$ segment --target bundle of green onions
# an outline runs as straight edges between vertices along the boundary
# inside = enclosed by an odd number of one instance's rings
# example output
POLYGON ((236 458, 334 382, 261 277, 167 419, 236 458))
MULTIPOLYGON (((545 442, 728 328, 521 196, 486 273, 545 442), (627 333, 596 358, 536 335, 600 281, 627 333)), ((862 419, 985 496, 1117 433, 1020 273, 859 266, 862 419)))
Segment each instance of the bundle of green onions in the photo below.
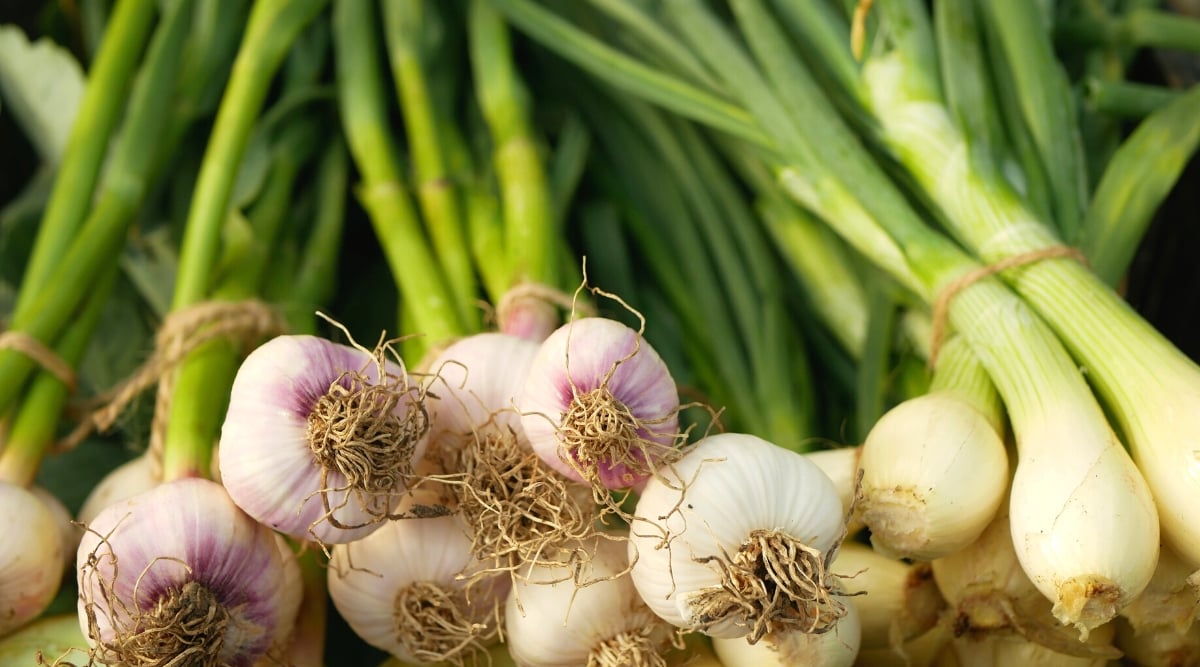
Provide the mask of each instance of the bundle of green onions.
POLYGON ((1200 142, 1199 89, 1152 86, 1132 74, 1145 47, 1200 51, 1200 23, 1139 0, 881 0, 293 1, 118 0, 54 14, 78 30, 78 54, 0 29, 0 114, 14 108, 45 169, 0 211, 0 503, 15 520, 0 554, 0 662, 46 664, 255 666, 373 664, 572 666, 762 665, 1192 664, 1200 648, 1200 367, 1121 297, 1138 245, 1200 142), (54 64, 81 86, 77 114, 65 118, 5 61, 54 64))

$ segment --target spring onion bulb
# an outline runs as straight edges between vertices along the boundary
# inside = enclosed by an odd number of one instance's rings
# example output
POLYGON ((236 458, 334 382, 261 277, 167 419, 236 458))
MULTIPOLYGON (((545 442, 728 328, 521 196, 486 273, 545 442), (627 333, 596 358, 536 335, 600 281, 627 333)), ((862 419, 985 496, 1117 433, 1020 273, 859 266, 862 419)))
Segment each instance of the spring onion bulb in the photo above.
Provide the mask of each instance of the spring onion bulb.
POLYGON ((134 667, 183 663, 206 666, 248 667, 285 640, 297 613, 299 597, 279 594, 288 581, 276 535, 240 510, 217 483, 189 477, 161 485, 152 490, 106 508, 90 523, 78 549, 79 620, 96 662, 134 667))
POLYGON ((458 661, 485 650, 496 638, 499 630, 499 614, 509 587, 509 578, 494 576, 482 579, 468 576, 474 565, 469 528, 458 514, 431 518, 390 521, 365 538, 333 547, 328 577, 329 592, 336 609, 359 637, 368 643, 405 661, 428 662, 443 660, 458 661))
POLYGON ((1129 622, 1122 617, 1116 620, 1116 647, 1122 651, 1127 662, 1140 667, 1180 667, 1200 664, 1200 624, 1194 624, 1183 632, 1173 625, 1151 625, 1135 631, 1129 622))
POLYGON ((861 647, 869 649, 895 647, 926 632, 936 624, 940 610, 946 606, 933 578, 930 563, 909 564, 881 554, 860 542, 844 542, 831 566, 832 571, 838 575, 847 600, 859 612, 861 631, 861 647))
POLYGON ((0 548, 0 637, 19 628, 38 616, 50 603, 58 591, 62 580, 62 556, 63 542, 58 530, 54 529, 55 515, 48 505, 28 489, 0 481, 0 507, 4 508, 9 525, 0 548))
POLYGON ((599 317, 585 317, 564 324, 543 341, 531 365, 519 404, 523 428, 534 451, 549 465, 570 479, 591 484, 596 490, 633 488, 651 475, 659 460, 677 451, 679 399, 676 386, 665 363, 640 333, 617 321, 599 317))
POLYGON ((1085 645, 1091 655, 1072 655, 1061 653, 1023 637, 1014 635, 991 635, 981 638, 962 637, 951 641, 950 646, 957 660, 954 664, 960 667, 1009 667, 1015 665, 1026 667, 1107 667, 1111 656, 1120 654, 1112 645, 1115 632, 1114 623, 1096 627, 1089 635, 1085 645))
POLYGON ((1170 548, 1163 548, 1152 579, 1143 592, 1121 611, 1121 615, 1127 619, 1134 632, 1140 633, 1158 626, 1166 626, 1183 635, 1200 616, 1200 574, 1187 564, 1170 548))
POLYGON ((733 638, 713 638, 713 645, 715 652, 724 665, 732 665, 762 667, 789 667, 797 665, 816 667, 852 667, 860 651, 861 628, 859 611, 846 598, 842 601, 848 611, 829 632, 814 634, 796 630, 777 635, 769 635, 762 641, 752 644, 745 637, 733 638))
MULTIPOLYGON (((506 642, 516 663, 522 667, 574 667, 578 665, 593 667, 665 667, 664 655, 672 640, 675 630, 655 615, 641 599, 630 578, 625 539, 594 536, 578 546, 586 555, 576 573, 564 575, 566 562, 555 565, 540 563, 524 569, 509 594, 505 615, 506 642)), ((565 554, 577 551, 568 548, 559 552, 565 554)))
POLYGON ((891 557, 930 560, 952 553, 972 543, 992 519, 1005 498, 1009 478, 1007 455, 1002 441, 987 417, 951 391, 936 391, 901 402, 882 416, 874 425, 863 443, 860 464, 862 471, 860 510, 863 522, 871 531, 871 543, 877 551, 891 557))
POLYGON ((1058 622, 1052 614, 1052 604, 1036 587, 1023 570, 1012 542, 1009 518, 1002 512, 975 541, 962 550, 931 562, 934 578, 949 607, 948 617, 956 637, 1019 636, 1062 654, 1092 658, 1111 658, 1120 657, 1103 641, 1081 642, 1074 628, 1058 622))
POLYGON ((235 502, 258 521, 295 538, 329 544, 344 543, 367 535, 389 517, 403 493, 414 462, 423 456, 428 426, 421 388, 410 382, 404 370, 387 359, 389 348, 385 345, 374 351, 344 346, 313 336, 278 336, 252 351, 237 370, 218 450, 222 482, 235 502))
POLYGON ((952 658, 952 651, 947 649, 953 633, 947 624, 939 623, 929 630, 897 647, 873 648, 861 647, 855 664, 865 667, 929 667, 933 665, 942 665, 943 653, 952 658))
POLYGON ((687 450, 686 454, 650 479, 638 500, 630 530, 630 555, 634 584, 652 610, 673 625, 717 637, 747 637, 753 643, 769 634, 793 631, 826 632, 846 613, 846 605, 832 595, 837 592, 836 580, 827 569, 844 535, 844 517, 838 493, 831 480, 811 461, 752 435, 727 433, 709 436, 687 450))

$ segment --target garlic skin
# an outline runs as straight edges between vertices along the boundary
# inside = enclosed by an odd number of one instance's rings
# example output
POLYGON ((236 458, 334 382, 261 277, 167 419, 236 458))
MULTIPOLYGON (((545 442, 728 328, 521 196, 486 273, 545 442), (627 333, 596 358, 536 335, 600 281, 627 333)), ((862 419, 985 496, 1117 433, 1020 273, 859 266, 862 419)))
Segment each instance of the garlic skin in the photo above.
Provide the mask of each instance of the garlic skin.
POLYGON ((77 612, 95 660, 109 665, 132 661, 125 643, 134 638, 153 644, 157 656, 165 662, 198 645, 228 667, 248 667, 286 637, 297 614, 298 600, 279 593, 288 581, 275 535, 236 507, 221 486, 205 479, 189 478, 168 482, 140 495, 109 506, 94 518, 79 547, 77 558, 80 599, 77 612), (186 622, 190 632, 181 631, 180 620, 186 622))
POLYGON ((951 392, 933 392, 901 402, 881 417, 864 440, 860 464, 862 471, 860 513, 863 523, 871 529, 871 543, 878 552, 896 558, 931 560, 961 549, 975 540, 989 523, 1004 500, 1010 474, 1005 446, 986 416, 951 392))
MULTIPOLYGON (((381 364, 389 382, 407 384, 404 370, 390 362, 381 363, 369 353, 312 336, 278 336, 254 350, 241 364, 234 382, 218 448, 221 480, 236 503, 259 522, 297 539, 333 544, 357 540, 373 532, 404 494, 404 472, 423 456, 426 443, 427 420, 416 388, 384 391, 398 398, 390 414, 369 413, 374 424, 360 425, 342 442, 326 449, 334 457, 366 453, 387 458, 386 464, 374 459, 355 461, 369 476, 354 485, 334 462, 316 454, 314 447, 327 445, 313 431, 333 423, 314 412, 335 384, 348 389, 352 383, 345 374, 358 372, 368 388, 379 388, 381 364), (360 429, 370 429, 370 450, 364 446, 360 429), (378 420, 393 418, 399 422, 382 426, 378 420)), ((333 416, 349 420, 349 415, 338 412, 333 416)), ((377 395, 369 400, 382 401, 377 395)))
POLYGON ((334 546, 328 572, 329 594, 337 610, 358 636, 368 643, 406 662, 426 662, 464 656, 474 649, 484 650, 494 640, 498 629, 496 613, 509 589, 509 576, 489 576, 476 582, 467 591, 464 575, 470 575, 475 563, 471 553, 471 538, 468 527, 458 514, 431 518, 388 521, 372 534, 358 541, 334 546), (429 645, 425 630, 409 618, 402 623, 397 614, 398 603, 414 592, 434 588, 454 599, 455 625, 471 624, 469 629, 435 646, 429 645), (449 646, 458 646, 457 651, 447 656, 430 655, 449 646))
POLYGON ((156 474, 154 463, 148 454, 143 454, 120 465, 103 478, 91 491, 77 513, 77 520, 87 525, 101 511, 109 505, 132 497, 151 489, 161 481, 156 474))
POLYGON ((707 596, 722 590, 724 566, 714 561, 741 558, 763 537, 796 550, 784 558, 798 562, 803 556, 808 576, 824 580, 824 565, 844 536, 843 514, 838 492, 830 478, 806 458, 751 435, 727 433, 706 437, 686 452, 684 456, 650 479, 639 499, 631 526, 629 547, 633 581, 645 601, 656 614, 676 626, 723 638, 736 638, 776 630, 776 614, 784 614, 784 627, 798 622, 819 628, 837 618, 839 605, 818 604, 771 609, 768 620, 757 607, 753 613, 743 608, 710 619, 701 607, 707 596))
POLYGON ((68 509, 57 497, 44 488, 36 486, 29 490, 46 505, 54 516, 54 524, 59 532, 62 543, 61 556, 64 572, 73 568, 75 560, 74 553, 81 536, 81 531, 72 523, 73 519, 68 509))
POLYGON ((669 645, 673 629, 650 611, 639 596, 629 576, 625 543, 617 539, 599 537, 586 547, 589 557, 574 576, 561 564, 539 564, 522 571, 507 599, 505 614, 506 643, 517 665, 524 667, 574 667, 580 665, 603 667, 650 664, 648 657, 661 655, 669 645), (576 580, 588 584, 577 588, 576 580))
POLYGON ((538 343, 521 337, 499 333, 480 333, 458 340, 442 351, 429 366, 433 377, 428 383, 429 409, 431 425, 431 439, 437 440, 442 433, 468 436, 489 421, 497 429, 520 431, 521 419, 516 406, 517 399, 522 393, 530 367, 539 348, 538 343))
POLYGON ((843 513, 848 516, 847 534, 852 536, 863 528, 860 508, 855 505, 855 500, 862 449, 861 445, 853 447, 844 447, 808 452, 802 455, 816 465, 831 479, 838 491, 843 507, 843 513))
POLYGON ((847 607, 847 614, 829 631, 818 635, 797 631, 790 632, 781 636, 769 635, 762 641, 751 645, 745 638, 713 638, 713 649, 723 664, 731 666, 778 667, 793 667, 799 665, 815 667, 852 667, 860 651, 861 631, 861 613, 844 597, 843 602, 847 607))
POLYGON ((904 642, 925 633, 937 623, 939 612, 946 604, 938 590, 929 563, 909 564, 884 555, 859 542, 844 542, 830 568, 840 578, 841 587, 847 594, 846 600, 859 612, 863 648, 879 648, 898 647, 904 642))
POLYGON ((652 460, 673 448, 678 438, 678 391, 668 369, 652 346, 634 330, 617 321, 598 317, 585 317, 562 325, 543 341, 529 369, 519 404, 522 426, 533 449, 549 465, 572 480, 585 482, 585 473, 607 489, 631 488, 642 482, 656 463, 652 460), (601 433, 608 442, 588 441, 588 449, 598 445, 614 447, 634 463, 625 463, 610 452, 582 454, 567 441, 601 433), (585 408, 605 408, 621 414, 603 422, 574 423, 572 415, 585 408), (597 457, 593 469, 588 463, 589 456, 597 457), (616 429, 629 431, 633 437, 616 429))
POLYGON ((0 547, 0 636, 5 635, 34 619, 48 606, 58 592, 62 579, 62 559, 63 541, 55 525, 55 515, 48 505, 28 489, 0 481, 0 507, 4 508, 9 523, 0 547))

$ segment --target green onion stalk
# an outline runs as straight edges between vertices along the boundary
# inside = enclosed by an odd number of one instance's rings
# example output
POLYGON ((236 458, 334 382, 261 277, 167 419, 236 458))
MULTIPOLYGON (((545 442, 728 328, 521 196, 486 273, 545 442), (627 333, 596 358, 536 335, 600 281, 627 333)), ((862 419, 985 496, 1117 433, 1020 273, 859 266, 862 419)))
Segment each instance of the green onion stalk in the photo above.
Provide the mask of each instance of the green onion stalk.
POLYGON ((478 328, 473 324, 478 318, 475 283, 469 248, 465 240, 459 185, 452 173, 442 123, 449 110, 439 105, 431 77, 436 51, 445 28, 440 23, 437 4, 414 0, 382 3, 383 30, 412 162, 417 202, 423 217, 424 224, 460 319, 469 331, 478 328))
MULTIPOLYGON (((63 268, 54 279, 40 282, 40 292, 46 304, 31 322, 47 326, 37 332, 66 329, 56 346, 56 353, 71 369, 77 369, 114 282, 118 256, 128 227, 142 202, 144 193, 156 177, 149 167, 171 97, 171 84, 178 71, 186 28, 189 3, 173 4, 156 30, 146 58, 134 86, 127 114, 112 150, 108 167, 98 190, 95 203, 65 257, 63 268)), ((24 485, 31 484, 42 458, 55 440, 58 423, 73 388, 46 370, 37 373, 17 409, 0 464, 0 479, 24 485)))
MULTIPOLYGON (((228 208, 238 170, 229 167, 240 164, 256 119, 276 73, 298 35, 326 4, 323 0, 274 0, 254 5, 206 148, 186 221, 172 306, 173 311, 179 311, 214 297, 213 273, 221 248, 222 229, 228 217, 228 208)), ((218 388, 230 386, 238 364, 234 343, 228 338, 211 341, 194 349, 176 368, 163 446, 163 480, 207 475, 228 392, 218 388)))
MULTIPOLYGON (((112 132, 117 123, 140 56, 150 34, 157 4, 149 0, 124 0, 116 5, 89 75, 87 84, 32 250, 9 326, 10 330, 24 333, 51 347, 77 305, 83 301, 103 265, 111 262, 111 237, 95 236, 102 223, 94 223, 83 230, 112 132), (81 244, 83 234, 91 236, 89 245, 81 244), (88 272, 76 267, 78 262, 86 262, 88 272), (73 270, 62 274, 64 268, 73 270)), ((0 414, 8 412, 35 366, 32 359, 13 349, 0 349, 0 414)), ((108 207, 121 207, 131 194, 135 200, 141 194, 135 191, 113 194, 108 207)), ((118 214, 107 216, 108 220, 126 224, 129 218, 118 214)), ((112 189, 123 188, 110 178, 112 189)))
MULTIPOLYGON (((1158 517, 1146 485, 1114 434, 1092 392, 1057 337, 1025 303, 993 277, 983 277, 958 290, 947 310, 949 322, 969 343, 1005 401, 1020 454, 1009 502, 1013 533, 1026 571, 1054 606, 1056 617, 1085 634, 1107 621, 1144 588, 1152 573, 1158 550, 1158 517)), ((732 3, 739 26, 755 55, 756 64, 717 18, 697 3, 673 2, 668 15, 692 48, 721 77, 737 99, 753 116, 755 130, 744 135, 772 138, 768 147, 784 191, 813 210, 852 245, 929 304, 979 266, 953 243, 927 225, 838 115, 765 8, 758 2, 739 0, 732 3)), ((539 39, 552 30, 572 38, 547 41, 549 47, 572 53, 576 62, 617 85, 638 77, 646 65, 628 66, 630 60, 524 0, 497 0, 510 19, 539 39)), ((688 113, 687 104, 658 95, 676 111, 688 113)), ((710 107, 692 117, 719 113, 720 107, 710 107)), ((624 88, 637 94, 646 82, 624 88)))
POLYGON ((371 4, 365 0, 347 0, 334 4, 332 20, 334 54, 341 126, 353 161, 362 179, 356 193, 372 224, 403 301, 402 310, 411 314, 411 328, 421 333, 419 355, 428 347, 466 335, 471 329, 463 318, 453 289, 424 230, 413 202, 409 197, 399 160, 399 152, 389 128, 387 99, 384 92, 376 18, 371 4))
MULTIPOLYGON (((1124 434, 1134 459, 1155 494, 1166 542, 1194 566, 1200 566, 1200 461, 1195 455, 1200 437, 1200 368, 1138 314, 1092 270, 1073 258, 1035 261, 1004 272, 1003 276, 1045 320, 1087 370, 1088 376, 1124 434)), ((1100 197, 1123 184, 1137 184, 1163 197, 1177 174, 1170 164, 1159 170, 1131 160, 1113 161, 1109 187, 1097 194, 1082 228, 1083 238, 1062 238, 1049 223, 1033 213, 1007 183, 979 172, 965 156, 966 138, 925 82, 932 73, 916 68, 903 50, 873 57, 864 68, 864 89, 880 123, 880 135, 942 212, 955 234, 987 264, 1018 256, 1036 256, 1069 242, 1080 242, 1103 263, 1097 269, 1107 276, 1122 272, 1130 257, 1127 251, 1112 260, 1105 245, 1132 244, 1152 207, 1137 201, 1145 215, 1132 215, 1124 224, 1112 222, 1110 213, 1094 207, 1112 202, 1100 197), (1103 219, 1111 224, 1088 224, 1103 219)), ((1194 134, 1194 114, 1179 113, 1200 103, 1200 94, 1193 94, 1160 111, 1171 120, 1173 138, 1194 134)))
POLYGON ((491 136, 493 168, 498 185, 501 211, 500 243, 492 252, 502 249, 505 264, 503 294, 495 296, 500 331, 534 339, 544 339, 558 326, 559 320, 554 303, 537 294, 537 288, 560 289, 554 243, 559 231, 541 147, 534 134, 530 95, 516 68, 507 27, 498 11, 486 0, 472 0, 468 7, 468 29, 470 56, 477 99, 491 136))

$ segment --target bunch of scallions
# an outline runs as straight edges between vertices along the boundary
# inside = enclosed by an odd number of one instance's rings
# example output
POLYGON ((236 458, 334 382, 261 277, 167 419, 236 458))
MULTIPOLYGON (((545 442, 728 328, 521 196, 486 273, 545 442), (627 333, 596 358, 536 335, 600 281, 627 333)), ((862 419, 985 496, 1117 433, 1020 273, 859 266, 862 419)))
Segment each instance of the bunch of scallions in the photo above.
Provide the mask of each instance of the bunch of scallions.
POLYGON ((1148 49, 1200 52, 1200 23, 1142 0, 458 0, 171 0, 50 3, 0 30, 1 147, 16 156, 0 182, 0 506, 9 527, 0 546, 0 664, 132 666, 504 665, 601 667, 691 665, 1200 665, 1200 368, 1124 300, 1136 251, 1200 142, 1200 88, 1146 84, 1148 49))

